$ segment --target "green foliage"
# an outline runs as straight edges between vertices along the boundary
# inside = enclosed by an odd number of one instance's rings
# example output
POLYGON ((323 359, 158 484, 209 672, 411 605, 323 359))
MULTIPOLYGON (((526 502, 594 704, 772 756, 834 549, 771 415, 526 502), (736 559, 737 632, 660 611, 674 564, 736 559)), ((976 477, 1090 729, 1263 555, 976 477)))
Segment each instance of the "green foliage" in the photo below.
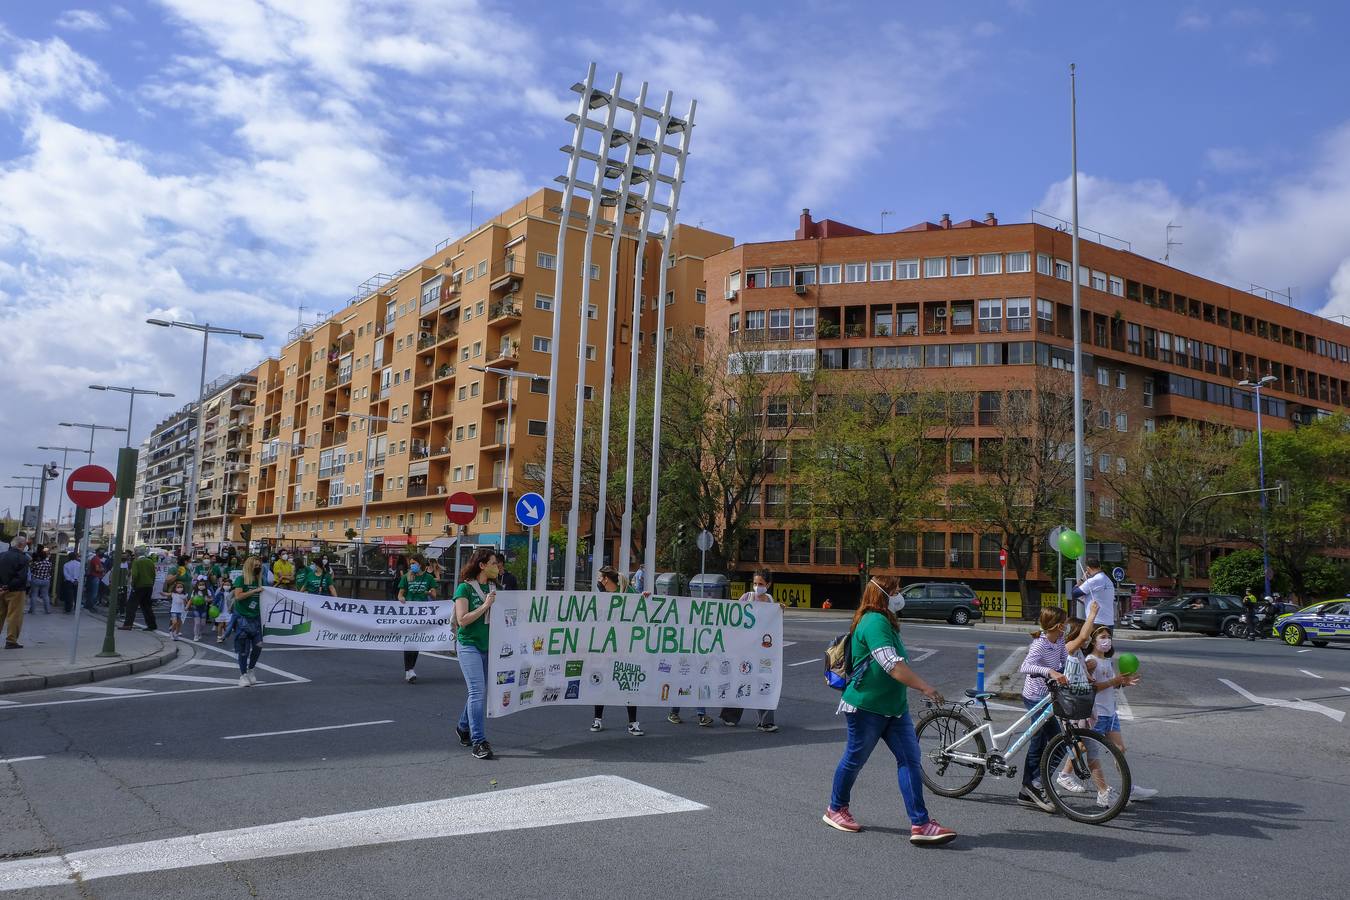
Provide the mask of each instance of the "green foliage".
POLYGON ((1299 574, 1300 588, 1297 592, 1300 599, 1306 603, 1316 599, 1322 599, 1345 596, 1350 577, 1345 561, 1334 560, 1323 556, 1313 556, 1308 558, 1299 574))
MULTIPOLYGON (((1259 598, 1264 594, 1264 579, 1261 549, 1247 548, 1230 553, 1214 561, 1209 568, 1211 588, 1214 592, 1242 596, 1251 589, 1259 598)), ((1287 574, 1276 567, 1275 578, 1272 583, 1272 590, 1283 592, 1288 590, 1287 574)))

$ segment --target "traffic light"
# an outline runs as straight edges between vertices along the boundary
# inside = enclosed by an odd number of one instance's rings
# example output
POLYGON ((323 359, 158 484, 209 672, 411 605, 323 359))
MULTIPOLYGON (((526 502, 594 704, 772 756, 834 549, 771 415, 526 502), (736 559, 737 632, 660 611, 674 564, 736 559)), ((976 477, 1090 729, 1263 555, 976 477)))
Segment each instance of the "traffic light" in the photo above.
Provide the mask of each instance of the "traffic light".
POLYGON ((677 528, 677 543, 683 544, 685 541, 687 530, 686 524, 680 523, 677 528))
POLYGON ((865 555, 867 569, 869 570, 874 566, 875 560, 875 550, 872 548, 867 548, 865 555))

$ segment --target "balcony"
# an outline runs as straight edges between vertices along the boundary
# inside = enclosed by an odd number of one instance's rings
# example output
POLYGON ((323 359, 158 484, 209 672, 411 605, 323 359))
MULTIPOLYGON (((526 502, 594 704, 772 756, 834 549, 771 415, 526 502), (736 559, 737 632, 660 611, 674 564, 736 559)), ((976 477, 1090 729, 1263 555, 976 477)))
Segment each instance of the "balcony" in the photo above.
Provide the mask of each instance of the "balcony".
POLYGON ((436 369, 435 380, 450 379, 455 377, 456 373, 456 366, 448 364, 444 364, 436 369))
POLYGON ((441 327, 436 334, 436 339, 437 343, 447 342, 457 340, 459 332, 459 325, 457 319, 451 325, 441 327))
POLYGON ((321 441, 320 448, 323 449, 338 445, 345 445, 348 436, 348 432, 344 430, 338 431, 325 432, 321 441))
POLYGON ((502 290, 514 290, 522 282, 525 268, 522 260, 513 255, 508 255, 492 265, 490 289, 493 293, 502 290))
POLYGON ((519 346, 518 342, 513 340, 508 343, 504 343, 495 350, 487 362, 488 365, 514 365, 518 362, 519 350, 519 346))
POLYGON ((352 370, 349 368, 339 371, 336 384, 338 386, 349 384, 352 379, 352 370))
POLYGON ((424 333, 419 336, 416 349, 421 350, 433 347, 438 341, 437 335, 431 333, 424 333))
POLYGON ((409 498, 415 498, 427 496, 428 492, 428 487, 426 483, 410 483, 407 488, 406 496, 409 498))
POLYGON ((433 408, 429 403, 428 405, 420 406, 413 411, 412 420, 414 424, 426 421, 433 417, 433 408))
POLYGON ((409 455, 410 459, 416 460, 429 458, 430 454, 430 447, 426 442, 415 440, 410 444, 409 455))
POLYGON ((522 310, 514 293, 508 295, 503 299, 492 304, 489 309, 489 326, 495 325, 505 320, 519 320, 522 315, 522 310))
POLYGON ((434 380, 434 369, 429 366, 423 368, 419 368, 415 381, 415 387, 420 387, 434 380))

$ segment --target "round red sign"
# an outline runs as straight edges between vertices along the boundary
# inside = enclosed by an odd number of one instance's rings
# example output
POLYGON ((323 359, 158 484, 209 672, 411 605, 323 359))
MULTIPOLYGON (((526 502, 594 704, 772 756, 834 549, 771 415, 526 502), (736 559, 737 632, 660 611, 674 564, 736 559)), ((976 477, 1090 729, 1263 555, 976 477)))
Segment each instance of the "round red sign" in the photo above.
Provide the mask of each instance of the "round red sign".
POLYGON ((449 521, 457 525, 468 525, 473 521, 478 509, 477 503, 473 496, 465 492, 458 492, 453 494, 447 499, 445 507, 446 516, 449 521))
POLYGON ((100 508, 113 498, 117 487, 115 477, 106 468, 95 465, 84 465, 69 473, 66 483, 66 494, 78 508, 89 509, 100 508))

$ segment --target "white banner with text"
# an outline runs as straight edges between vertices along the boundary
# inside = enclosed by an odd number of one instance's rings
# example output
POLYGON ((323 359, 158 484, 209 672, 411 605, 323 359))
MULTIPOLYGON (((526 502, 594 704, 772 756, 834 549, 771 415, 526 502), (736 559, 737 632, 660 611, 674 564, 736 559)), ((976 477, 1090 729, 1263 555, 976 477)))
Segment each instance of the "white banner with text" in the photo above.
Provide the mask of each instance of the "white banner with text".
POLYGON ((776 603, 620 594, 515 591, 500 593, 491 612, 487 672, 488 716, 499 717, 529 708, 557 705, 720 706, 760 709, 776 709, 781 689, 783 613, 776 603))
POLYGON ((265 642, 272 643, 346 649, 454 651, 457 645, 452 626, 453 602, 430 600, 419 602, 377 601, 334 597, 266 587, 261 597, 261 615, 265 642))

